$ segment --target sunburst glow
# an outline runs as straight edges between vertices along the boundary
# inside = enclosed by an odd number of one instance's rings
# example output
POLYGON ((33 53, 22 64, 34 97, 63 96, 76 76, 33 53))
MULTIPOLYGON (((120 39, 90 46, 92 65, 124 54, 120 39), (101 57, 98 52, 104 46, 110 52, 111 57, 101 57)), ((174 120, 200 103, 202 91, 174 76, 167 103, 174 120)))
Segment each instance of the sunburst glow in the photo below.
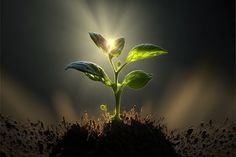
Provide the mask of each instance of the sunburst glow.
POLYGON ((108 39, 107 42, 108 51, 110 51, 115 47, 114 42, 114 40, 112 39, 108 39))
MULTIPOLYGON (((106 65, 104 57, 98 53, 96 46, 91 44, 91 41, 88 35, 88 32, 98 32, 102 34, 106 39, 110 39, 108 42, 109 47, 113 47, 114 40, 120 37, 124 37, 126 40, 124 54, 127 54, 127 51, 131 49, 133 45, 135 45, 140 42, 140 39, 144 40, 144 38, 147 34, 144 35, 143 26, 150 22, 148 16, 139 12, 141 6, 132 4, 128 1, 123 3, 117 3, 117 5, 113 5, 117 2, 101 1, 95 1, 81 0, 79 1, 71 1, 68 3, 63 1, 64 5, 63 4, 64 9, 68 11, 68 16, 72 18, 68 20, 72 20, 73 26, 70 26, 69 30, 71 35, 70 39, 71 41, 72 47, 70 47, 72 53, 69 55, 74 58, 89 58, 95 61, 99 64, 106 65), (137 24, 137 16, 140 19, 145 19, 144 21, 142 20, 137 24), (86 52, 93 52, 92 55, 86 52)), ((142 42, 146 41, 141 41, 142 42)))

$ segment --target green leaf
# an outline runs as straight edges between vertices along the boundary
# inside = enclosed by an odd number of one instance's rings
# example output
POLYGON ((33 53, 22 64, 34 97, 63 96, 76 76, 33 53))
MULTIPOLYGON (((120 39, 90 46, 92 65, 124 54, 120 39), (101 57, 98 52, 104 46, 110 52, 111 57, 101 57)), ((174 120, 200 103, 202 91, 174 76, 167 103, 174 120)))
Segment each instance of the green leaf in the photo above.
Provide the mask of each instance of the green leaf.
POLYGON ((125 79, 124 80, 122 83, 122 87, 127 86, 131 87, 129 88, 138 89, 142 88, 151 80, 152 76, 153 75, 144 72, 140 70, 135 70, 137 71, 133 71, 126 75, 125 79))
POLYGON ((123 38, 118 38, 120 39, 115 40, 112 46, 112 50, 109 52, 112 56, 117 57, 120 55, 122 50, 123 50, 125 42, 125 39, 123 38))
POLYGON ((139 60, 150 58, 161 55, 162 54, 168 53, 167 52, 167 51, 156 45, 152 44, 139 44, 141 45, 136 45, 136 46, 132 48, 128 55, 126 59, 126 63, 129 63, 139 60))
POLYGON ((89 34, 91 38, 99 49, 100 47, 104 52, 108 52, 107 42, 105 38, 100 34, 92 32, 89 32, 89 34))
POLYGON ((108 86, 111 86, 112 84, 111 80, 109 78, 103 69, 99 66, 94 63, 86 61, 76 61, 71 63, 66 66, 65 70, 71 69, 75 69, 79 71, 84 72, 86 76, 95 81, 99 81, 108 86))

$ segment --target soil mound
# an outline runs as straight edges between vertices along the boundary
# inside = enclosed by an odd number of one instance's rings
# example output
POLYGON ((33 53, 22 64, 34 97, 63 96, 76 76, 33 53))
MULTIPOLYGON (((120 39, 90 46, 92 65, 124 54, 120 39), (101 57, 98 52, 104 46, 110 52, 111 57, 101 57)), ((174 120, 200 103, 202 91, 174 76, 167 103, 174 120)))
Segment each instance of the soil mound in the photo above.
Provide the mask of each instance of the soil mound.
POLYGON ((167 140, 165 134, 159 129, 150 123, 141 123, 137 121, 132 121, 131 124, 126 124, 122 122, 117 122, 109 123, 105 125, 102 134, 99 135, 94 132, 89 132, 89 130, 80 126, 79 124, 74 124, 63 137, 54 148, 51 153, 49 157, 63 157, 96 156, 100 155, 105 156, 142 156, 151 156, 173 157, 177 156, 174 149, 173 144, 167 140))

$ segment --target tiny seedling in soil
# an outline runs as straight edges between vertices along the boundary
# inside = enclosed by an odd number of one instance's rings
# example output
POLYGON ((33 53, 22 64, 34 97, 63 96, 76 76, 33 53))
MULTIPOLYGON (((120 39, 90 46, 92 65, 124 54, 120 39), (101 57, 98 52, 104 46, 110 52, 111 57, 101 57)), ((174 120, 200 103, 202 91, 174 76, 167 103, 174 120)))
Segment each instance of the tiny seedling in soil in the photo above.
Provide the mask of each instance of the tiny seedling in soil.
MULTIPOLYGON (((119 60, 115 65, 113 59, 119 57, 124 47, 125 42, 125 38, 120 38, 113 41, 106 40, 101 34, 95 33, 88 33, 96 45, 108 59, 108 60, 111 65, 114 75, 114 81, 111 80, 103 69, 95 63, 87 61, 76 61, 71 63, 67 65, 65 69, 75 69, 84 73, 86 76, 95 81, 99 81, 108 87, 112 88, 115 98, 115 113, 112 117, 112 120, 119 121, 121 120, 120 115, 120 104, 121 94, 125 86, 127 86, 133 89, 140 89, 144 87, 151 79, 152 75, 141 70, 132 71, 125 76, 124 80, 120 83, 118 80, 119 74, 124 67, 133 62, 154 57, 167 53, 167 51, 156 45, 147 43, 134 46, 130 51, 123 65, 119 60)), ((102 106, 99 108, 103 109, 106 106, 102 106)))

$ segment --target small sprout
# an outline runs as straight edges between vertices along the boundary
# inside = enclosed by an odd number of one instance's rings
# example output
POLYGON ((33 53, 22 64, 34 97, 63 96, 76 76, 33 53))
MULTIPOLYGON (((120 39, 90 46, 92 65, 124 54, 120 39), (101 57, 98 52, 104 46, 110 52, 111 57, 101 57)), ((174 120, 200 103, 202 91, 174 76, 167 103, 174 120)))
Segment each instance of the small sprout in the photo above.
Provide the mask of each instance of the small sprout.
POLYGON ((117 67, 120 68, 121 66, 121 62, 119 60, 117 63, 117 67))
POLYGON ((103 104, 101 105, 100 106, 100 110, 107 112, 107 105, 103 104))
MULTIPOLYGON (((119 60, 116 67, 113 62, 113 57, 119 57, 124 47, 125 42, 125 38, 119 38, 115 40, 110 40, 112 39, 107 40, 100 34, 94 32, 89 34, 91 38, 98 48, 102 50, 103 54, 107 57, 112 68, 114 75, 114 81, 111 80, 106 73, 101 67, 94 63, 87 61, 76 61, 71 63, 67 65, 65 69, 74 69, 82 72, 88 77, 92 80, 98 81, 111 88, 112 88, 115 98, 115 113, 111 120, 120 120, 120 100, 122 91, 125 87, 129 87, 133 89, 140 89, 144 87, 151 79, 153 75, 140 70, 136 70, 129 73, 125 76, 124 80, 120 84, 118 80, 119 74, 124 67, 133 62, 158 56, 167 53, 167 51, 156 45, 147 43, 143 44, 137 45, 131 49, 123 65, 119 60)), ((107 111, 107 105, 100 105, 100 109, 103 111, 107 111)))

